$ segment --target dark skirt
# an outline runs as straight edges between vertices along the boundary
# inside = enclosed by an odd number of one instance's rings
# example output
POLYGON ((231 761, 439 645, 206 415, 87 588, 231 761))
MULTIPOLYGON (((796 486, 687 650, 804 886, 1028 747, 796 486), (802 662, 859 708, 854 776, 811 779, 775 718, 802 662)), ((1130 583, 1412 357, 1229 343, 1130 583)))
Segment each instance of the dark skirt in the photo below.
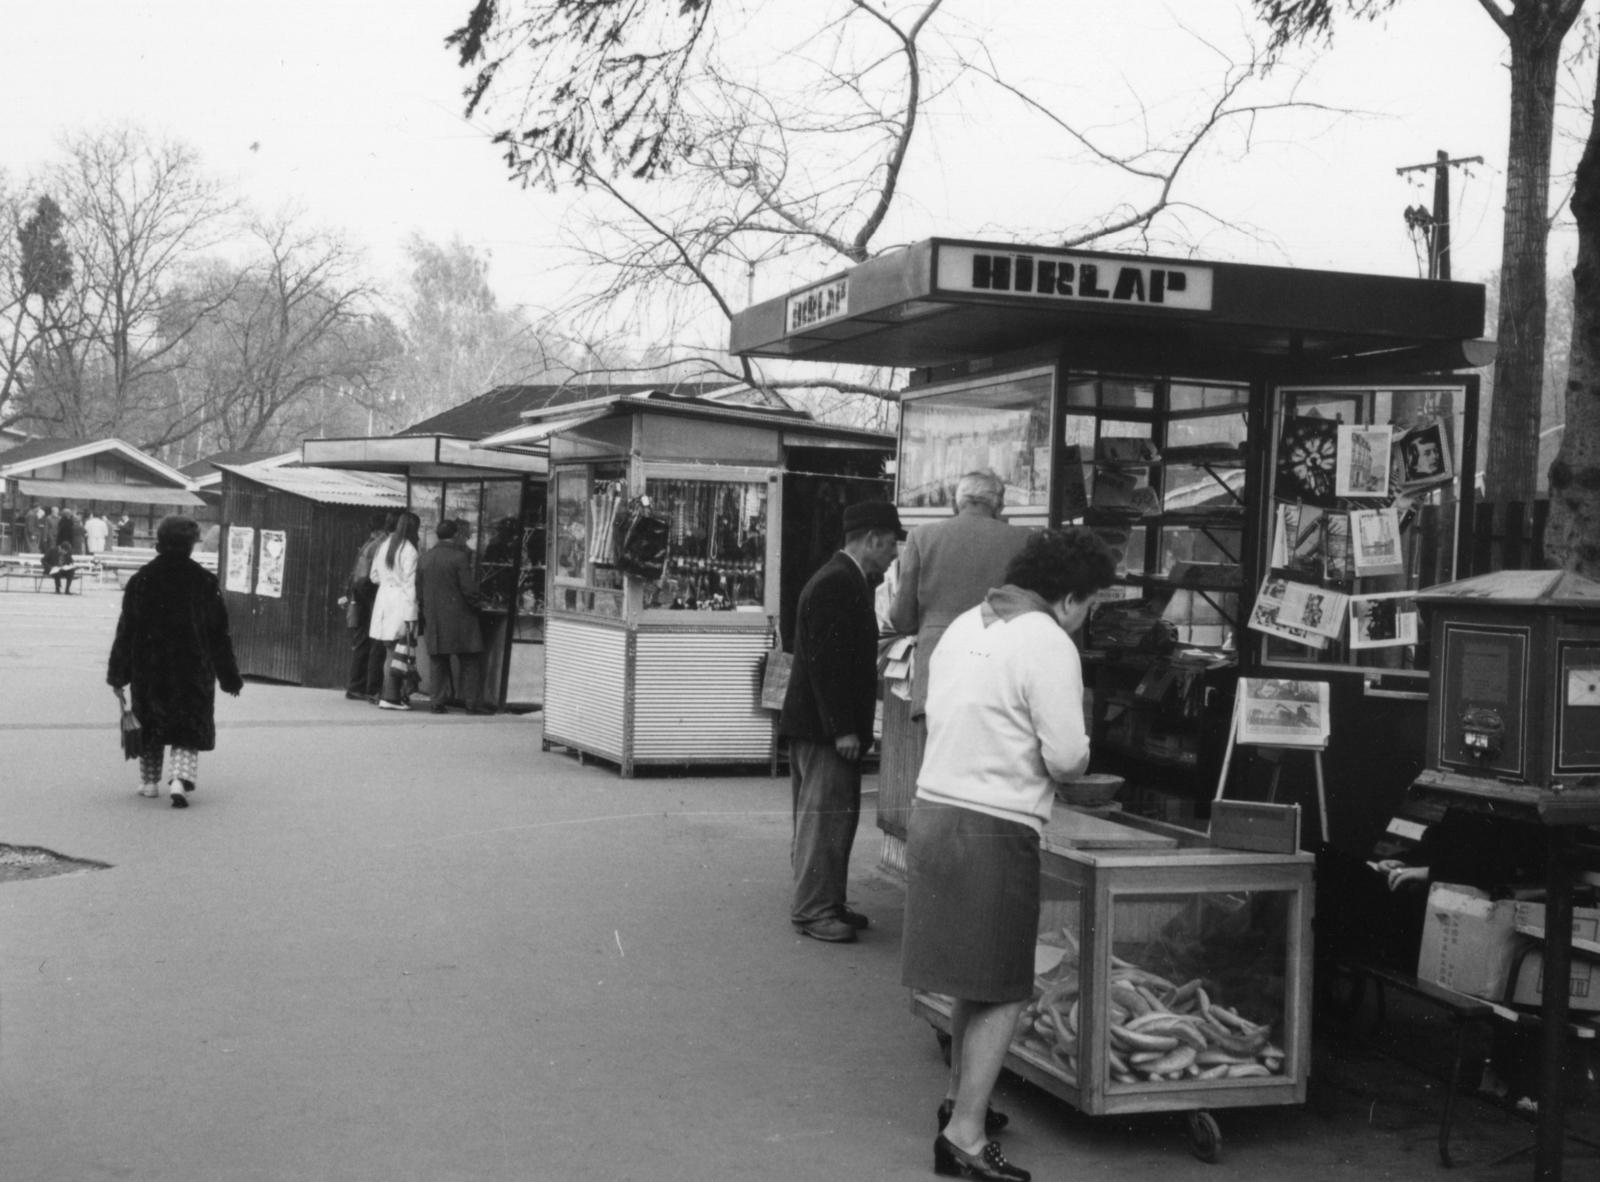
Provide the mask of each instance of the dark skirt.
POLYGON ((1039 836, 1030 826, 963 808, 916 799, 912 809, 907 838, 907 889, 903 944, 902 981, 911 988, 993 1005, 1029 999, 1033 994, 1035 950, 1040 912, 1039 836))

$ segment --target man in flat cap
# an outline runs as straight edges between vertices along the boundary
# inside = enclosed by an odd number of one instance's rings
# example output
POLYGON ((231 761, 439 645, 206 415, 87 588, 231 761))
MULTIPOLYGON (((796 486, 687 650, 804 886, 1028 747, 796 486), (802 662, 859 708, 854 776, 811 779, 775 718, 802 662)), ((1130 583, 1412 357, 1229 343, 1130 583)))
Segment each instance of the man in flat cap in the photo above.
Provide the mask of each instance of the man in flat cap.
POLYGON ((795 885, 790 920, 801 933, 826 942, 851 942, 869 920, 846 906, 848 864, 860 813, 861 759, 872 745, 876 707, 878 626, 872 589, 896 557, 898 542, 905 537, 895 507, 884 502, 851 505, 844 512, 844 547, 808 581, 800 597, 794 630, 793 665, 780 721, 780 733, 789 738, 794 820, 792 857, 795 885))

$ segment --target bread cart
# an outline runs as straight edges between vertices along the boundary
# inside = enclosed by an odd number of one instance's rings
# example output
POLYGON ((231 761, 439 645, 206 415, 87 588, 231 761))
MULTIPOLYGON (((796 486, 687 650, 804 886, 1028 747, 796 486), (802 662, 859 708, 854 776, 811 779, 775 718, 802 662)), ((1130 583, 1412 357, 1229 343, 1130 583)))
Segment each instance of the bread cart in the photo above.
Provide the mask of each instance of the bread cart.
MULTIPOLYGON (((1211 1109, 1304 1103, 1310 1056, 1311 939, 1313 855, 1221 848, 1202 835, 1134 818, 1112 821, 1059 807, 1041 842, 1041 911, 1034 998, 1024 1011, 1005 1067, 1090 1116, 1159 1112, 1187 1112, 1192 1152, 1213 1163, 1220 1157, 1222 1135, 1211 1109)), ((942 1046, 949 1046, 950 998, 913 990, 911 1008, 934 1025, 942 1046)))

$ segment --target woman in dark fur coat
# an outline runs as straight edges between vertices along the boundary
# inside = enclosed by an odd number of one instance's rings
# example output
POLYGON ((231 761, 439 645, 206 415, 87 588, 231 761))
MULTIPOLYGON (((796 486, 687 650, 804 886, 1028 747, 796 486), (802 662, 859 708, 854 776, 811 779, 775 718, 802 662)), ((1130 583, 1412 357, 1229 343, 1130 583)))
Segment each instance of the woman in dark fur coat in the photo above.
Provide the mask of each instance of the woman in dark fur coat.
POLYGON ((163 747, 171 747, 173 767, 169 791, 172 807, 184 809, 195 786, 198 752, 215 748, 214 693, 216 684, 235 697, 243 688, 229 633, 227 613, 217 577, 189 558, 201 534, 197 522, 185 516, 169 516, 162 521, 157 532, 156 556, 128 581, 106 678, 126 710, 126 687, 132 686, 132 710, 141 728, 143 751, 140 760, 141 796, 158 797, 163 767, 163 747))

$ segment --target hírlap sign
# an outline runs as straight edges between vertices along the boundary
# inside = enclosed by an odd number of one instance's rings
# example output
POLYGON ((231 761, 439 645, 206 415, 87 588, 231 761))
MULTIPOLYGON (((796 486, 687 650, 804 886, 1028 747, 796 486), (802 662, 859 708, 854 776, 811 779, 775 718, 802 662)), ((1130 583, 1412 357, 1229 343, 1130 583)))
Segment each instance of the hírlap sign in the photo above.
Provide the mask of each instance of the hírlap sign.
POLYGON ((1153 310, 1211 311, 1214 273, 1210 267, 1154 263, 1044 251, 1006 251, 941 244, 938 251, 936 287, 943 291, 979 294, 1005 294, 1046 300, 1148 307, 1153 310))

